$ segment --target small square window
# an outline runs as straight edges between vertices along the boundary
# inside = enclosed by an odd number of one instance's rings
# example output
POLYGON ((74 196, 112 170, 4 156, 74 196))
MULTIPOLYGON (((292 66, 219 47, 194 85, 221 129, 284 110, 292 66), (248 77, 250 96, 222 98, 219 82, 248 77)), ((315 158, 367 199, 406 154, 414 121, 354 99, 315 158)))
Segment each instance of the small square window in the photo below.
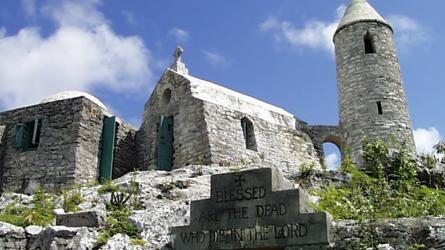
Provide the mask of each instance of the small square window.
POLYGON ((23 123, 20 123, 16 125, 15 130, 15 146, 23 150, 33 150, 37 148, 38 146, 40 141, 40 137, 42 121, 41 119, 35 119, 35 120, 23 123))

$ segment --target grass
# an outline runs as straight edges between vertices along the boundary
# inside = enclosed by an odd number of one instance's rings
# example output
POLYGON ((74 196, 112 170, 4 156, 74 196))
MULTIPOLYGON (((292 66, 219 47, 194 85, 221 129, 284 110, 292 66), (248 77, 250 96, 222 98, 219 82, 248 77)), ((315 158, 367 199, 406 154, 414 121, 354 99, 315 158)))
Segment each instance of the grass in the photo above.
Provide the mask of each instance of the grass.
POLYGON ((17 202, 11 203, 7 205, 5 209, 0 215, 0 220, 17 226, 24 227, 31 225, 46 226, 52 223, 55 219, 55 215, 53 211, 55 207, 55 199, 54 195, 48 194, 41 188, 39 188, 33 198, 31 206, 24 206, 17 202))

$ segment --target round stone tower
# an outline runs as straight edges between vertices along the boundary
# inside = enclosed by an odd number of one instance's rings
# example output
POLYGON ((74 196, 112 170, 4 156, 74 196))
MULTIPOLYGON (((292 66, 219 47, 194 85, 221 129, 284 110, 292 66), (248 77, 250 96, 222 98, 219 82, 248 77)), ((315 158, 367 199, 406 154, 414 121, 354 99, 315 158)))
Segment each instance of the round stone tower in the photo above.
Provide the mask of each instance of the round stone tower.
POLYGON ((340 126, 344 133, 346 141, 346 147, 351 147, 353 160, 357 163, 361 162, 361 151, 363 138, 367 137, 370 141, 381 138, 389 143, 393 137, 397 143, 403 144, 410 152, 415 152, 415 146, 399 62, 393 37, 393 29, 379 13, 365 0, 352 0, 334 35, 335 50, 337 66, 337 75, 340 110, 340 126))

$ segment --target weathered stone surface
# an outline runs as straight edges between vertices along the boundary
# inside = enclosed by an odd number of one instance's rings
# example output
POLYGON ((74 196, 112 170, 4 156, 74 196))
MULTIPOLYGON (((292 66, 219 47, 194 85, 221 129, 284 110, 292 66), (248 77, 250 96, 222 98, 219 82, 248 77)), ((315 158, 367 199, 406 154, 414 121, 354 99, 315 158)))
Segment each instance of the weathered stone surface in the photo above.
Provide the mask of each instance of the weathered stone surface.
POLYGON ((136 250, 151 249, 155 249, 153 248, 144 248, 143 246, 133 245, 129 236, 122 234, 115 234, 102 248, 101 246, 101 250, 136 250))
POLYGON ((59 214, 56 215, 56 225, 62 226, 73 227, 98 227, 98 228, 103 226, 105 221, 105 215, 98 211, 84 211, 80 212, 59 214))
POLYGON ((119 118, 117 121, 116 132, 114 155, 113 164, 113 170, 112 177, 117 178, 137 168, 136 156, 136 143, 135 139, 136 133, 136 129, 119 118))
POLYGON ((396 142, 402 143, 406 149, 415 154, 415 148, 411 122, 406 99, 401 72, 392 30, 389 26, 378 21, 370 20, 365 20, 360 22, 352 23, 339 29, 334 37, 339 95, 340 111, 340 126, 344 133, 346 141, 345 147, 352 147, 352 159, 359 164, 361 160, 362 139, 366 136, 370 141, 381 138, 389 142, 392 137, 396 142), (364 34, 370 34, 375 53, 365 53, 364 34))
POLYGON ((350 174, 343 173, 339 171, 328 171, 312 170, 306 173, 301 173, 295 176, 290 176, 287 178, 294 180, 297 186, 307 189, 314 188, 320 188, 325 185, 328 186, 339 186, 347 184, 351 179, 350 174))
POLYGON ((419 166, 418 171, 418 175, 417 177, 422 184, 431 187, 436 187, 445 188, 445 164, 441 163, 436 163, 435 166, 427 166, 423 165, 423 163, 420 159, 417 161, 419 166))
MULTIPOLYGON (((40 186, 53 191, 71 186, 75 183, 91 183, 98 179, 98 170, 103 123, 104 116, 112 115, 95 103, 84 97, 75 98, 40 104, 8 111, 0 113, 0 122, 2 136, 0 136, 0 164, 3 170, 2 186, 5 190, 32 193, 40 186), (15 147, 15 126, 19 123, 32 121, 36 119, 41 119, 42 123, 39 143, 37 148, 30 150, 23 150, 15 147)), ((135 146, 134 135, 136 130, 119 119, 117 127, 114 168, 118 177, 134 167, 136 157, 134 153, 135 146)))
POLYGON ((38 238, 39 234, 44 230, 44 228, 40 226, 36 226, 32 225, 25 228, 25 229, 27 240, 27 246, 29 246, 33 245, 34 241, 38 238))
POLYGON ((301 164, 306 163, 313 163, 316 168, 320 168, 320 158, 314 147, 311 138, 297 126, 300 122, 291 114, 282 109, 217 85, 189 75, 183 75, 171 70, 167 70, 162 77, 145 106, 144 116, 142 125, 137 134, 138 154, 138 165, 144 169, 155 169, 157 162, 158 129, 161 115, 168 116, 173 116, 173 131, 174 135, 173 148, 173 167, 177 168, 192 164, 216 164, 224 166, 251 163, 266 164, 280 169, 284 172, 297 173, 301 164), (249 119, 253 125, 253 132, 255 140, 255 149, 247 149, 240 121, 244 118, 249 119), (168 102, 162 101, 165 91, 171 91, 171 97, 168 102))
MULTIPOLYGON (((377 247, 378 250, 394 250, 394 249, 391 245, 387 244, 379 244, 377 247)), ((368 249, 372 250, 374 249, 370 248, 368 249)))
POLYGON ((91 230, 93 229, 83 227, 78 230, 77 234, 73 237, 71 241, 69 241, 66 248, 68 249, 77 250, 92 250, 95 245, 96 240, 99 234, 96 230, 91 230))
POLYGON ((69 240, 73 238, 76 235, 79 228, 72 228, 61 226, 51 226, 44 229, 33 241, 28 247, 30 250, 49 249, 66 249, 66 245, 68 244, 69 240))
POLYGON ((355 221, 337 221, 333 223, 334 244, 332 245, 332 249, 358 249, 370 247, 370 244, 380 245, 386 249, 392 249, 401 250, 408 249, 416 244, 423 244, 426 249, 445 249, 445 218, 439 218, 430 217, 426 218, 409 218, 389 220, 383 220, 372 223, 359 223, 355 221))
POLYGON ((0 222, 0 249, 10 250, 21 249, 26 249, 27 241, 25 231, 23 228, 12 225, 8 223, 2 222, 0 222))
POLYGON ((25 228, 25 230, 26 234, 31 236, 35 236, 41 233, 43 229, 43 227, 39 226, 32 225, 25 228))
POLYGON ((30 195, 16 193, 6 192, 7 193, 2 193, 0 197, 0 210, 1 210, 5 209, 7 205, 17 201, 20 201, 20 204, 25 205, 29 205, 32 201, 32 196, 28 196, 30 195))
MULTIPOLYGON (((130 217, 130 221, 136 225, 140 232, 140 237, 147 242, 143 249, 158 250, 164 250, 171 249, 168 227, 189 225, 190 221, 190 200, 210 199, 210 175, 230 172, 234 168, 213 166, 189 166, 172 172, 156 171, 144 171, 128 174, 114 181, 118 186, 128 187, 133 180, 139 183, 140 189, 139 199, 143 202, 143 208, 130 217)), ((52 249, 64 250, 91 249, 99 233, 99 228, 79 228, 51 227, 45 228, 38 234, 39 227, 28 227, 24 229, 4 223, 0 225, 0 249, 26 249, 26 245, 31 249, 52 249)), ((445 249, 445 218, 421 218, 417 219, 405 219, 382 221, 376 224, 376 234, 377 244, 388 244, 396 250, 407 249, 415 243, 424 244, 430 249, 445 249)), ((365 236, 369 234, 369 225, 359 223, 355 221, 341 221, 334 221, 332 229, 333 243, 331 249, 364 249, 360 246, 366 243, 365 236)), ((94 209, 101 209, 105 211, 105 203, 109 201, 109 196, 97 194, 97 187, 85 187, 80 189, 85 201, 94 204, 94 209)), ((0 210, 15 200, 16 194, 2 194, 0 210)), ((265 167, 260 165, 242 166, 236 169, 248 170, 252 168, 265 167)), ((23 196, 25 200, 31 200, 33 196, 23 196)))
POLYGON ((323 143, 332 143, 337 146, 341 154, 342 159, 346 151, 346 140, 344 132, 340 126, 313 125, 306 125, 302 127, 302 130, 309 134, 313 141, 315 149, 320 157, 324 158, 325 155, 323 147, 323 143))
POLYGON ((310 207, 307 196, 301 189, 290 189, 294 186, 277 173, 277 169, 264 168, 239 172, 213 175, 211 179, 211 195, 210 199, 191 201, 190 225, 171 228, 173 247, 178 250, 216 249, 263 248, 282 248, 288 246, 302 246, 315 245, 328 246, 330 237, 330 216, 326 213, 309 213, 310 207))

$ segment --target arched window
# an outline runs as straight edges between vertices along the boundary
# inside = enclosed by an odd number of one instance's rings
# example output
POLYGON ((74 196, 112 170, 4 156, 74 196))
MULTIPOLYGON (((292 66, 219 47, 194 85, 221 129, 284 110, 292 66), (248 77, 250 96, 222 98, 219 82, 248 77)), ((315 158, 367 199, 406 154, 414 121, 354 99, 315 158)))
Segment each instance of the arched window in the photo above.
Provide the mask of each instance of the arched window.
POLYGON ((162 95, 162 104, 165 105, 169 104, 171 99, 171 94, 172 94, 170 89, 168 88, 165 90, 164 91, 162 95))
POLYGON ((371 34, 368 32, 367 32, 364 37, 364 41, 365 53, 367 54, 371 54, 376 53, 374 43, 373 45, 373 40, 371 34))
POLYGON ((245 117, 241 119, 241 125, 245 142, 245 144, 246 148, 252 150, 257 151, 257 146, 254 132, 254 128, 253 123, 247 118, 245 117))

